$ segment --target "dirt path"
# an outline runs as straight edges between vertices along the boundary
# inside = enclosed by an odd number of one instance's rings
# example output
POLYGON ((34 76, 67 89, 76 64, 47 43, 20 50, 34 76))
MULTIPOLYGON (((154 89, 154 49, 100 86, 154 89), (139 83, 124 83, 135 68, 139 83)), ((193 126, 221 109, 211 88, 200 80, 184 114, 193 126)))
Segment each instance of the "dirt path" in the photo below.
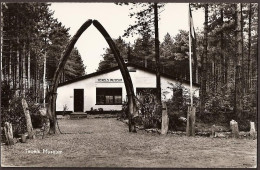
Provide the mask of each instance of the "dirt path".
POLYGON ((2 166, 23 166, 46 167, 164 167, 187 168, 191 167, 196 168, 201 167, 205 168, 232 167, 236 168, 249 167, 256 167, 256 140, 242 139, 214 139, 203 137, 181 137, 170 135, 164 136, 138 131, 138 133, 128 133, 128 129, 127 125, 113 118, 105 119, 98 119, 64 120, 59 121, 62 132, 83 133, 81 134, 61 134, 43 139, 30 140, 26 143, 18 143, 12 147, 2 146, 2 166), (62 154, 51 154, 43 153, 43 149, 48 150, 62 151, 62 154), (28 150, 39 150, 41 153, 28 153, 28 150))

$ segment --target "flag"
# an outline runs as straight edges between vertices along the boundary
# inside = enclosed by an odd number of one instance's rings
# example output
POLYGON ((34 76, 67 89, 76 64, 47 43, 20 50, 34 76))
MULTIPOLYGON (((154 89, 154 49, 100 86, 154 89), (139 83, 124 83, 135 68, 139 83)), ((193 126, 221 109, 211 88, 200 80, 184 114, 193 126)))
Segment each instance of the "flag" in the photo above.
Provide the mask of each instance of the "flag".
POLYGON ((197 38, 195 36, 195 31, 193 21, 192 14, 190 6, 190 3, 189 6, 189 26, 191 35, 193 39, 197 38))

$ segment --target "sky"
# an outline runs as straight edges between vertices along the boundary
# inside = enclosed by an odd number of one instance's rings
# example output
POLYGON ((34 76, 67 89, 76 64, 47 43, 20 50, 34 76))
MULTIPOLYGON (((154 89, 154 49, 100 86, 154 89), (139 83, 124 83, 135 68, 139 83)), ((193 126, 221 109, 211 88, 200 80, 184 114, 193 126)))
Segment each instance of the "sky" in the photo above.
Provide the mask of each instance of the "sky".
MULTIPOLYGON (((125 30, 127 29, 129 25, 134 23, 135 19, 131 19, 129 16, 129 12, 130 7, 125 5, 123 6, 117 5, 113 3, 85 3, 79 2, 77 3, 51 3, 50 9, 54 12, 54 18, 57 18, 65 27, 70 28, 69 33, 72 37, 74 35, 83 23, 89 19, 94 19, 99 21, 107 31, 112 38, 117 38, 123 35, 125 30)), ((102 55, 105 51, 105 49, 109 47, 103 36, 99 32, 92 24, 81 36, 75 45, 79 51, 81 55, 83 62, 86 67, 86 75, 97 71, 99 62, 103 59, 102 55)), ((159 39, 162 43, 164 37, 167 32, 172 36, 178 35, 180 29, 188 31, 188 3, 166 3, 163 11, 159 10, 160 14, 159 27, 159 39)), ((193 17, 193 21, 195 29, 202 29, 204 20, 204 14, 202 10, 192 12, 193 17)), ((139 37, 137 36, 133 37, 128 38, 122 37, 126 43, 130 43, 133 44, 135 39, 139 37)))

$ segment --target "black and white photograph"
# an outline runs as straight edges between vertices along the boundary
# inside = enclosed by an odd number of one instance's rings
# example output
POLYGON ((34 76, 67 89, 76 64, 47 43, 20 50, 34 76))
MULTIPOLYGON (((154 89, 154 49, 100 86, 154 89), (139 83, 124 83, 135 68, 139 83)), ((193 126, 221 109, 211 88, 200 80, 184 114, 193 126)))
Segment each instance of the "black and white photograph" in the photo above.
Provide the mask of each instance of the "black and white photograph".
POLYGON ((257 119, 258 101, 258 27, 259 15, 258 2, 194 2, 190 3, 170 2, 39 2, 7 2, 1 2, 1 167, 78 167, 93 168, 97 167, 108 168, 257 168, 257 137, 258 123, 257 119))

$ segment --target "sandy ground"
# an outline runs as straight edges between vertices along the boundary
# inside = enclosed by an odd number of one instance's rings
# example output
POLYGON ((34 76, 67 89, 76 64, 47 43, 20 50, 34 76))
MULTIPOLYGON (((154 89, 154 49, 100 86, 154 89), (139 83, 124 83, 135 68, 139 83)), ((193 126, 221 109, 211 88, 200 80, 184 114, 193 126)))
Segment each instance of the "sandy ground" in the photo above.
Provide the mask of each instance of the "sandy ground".
POLYGON ((75 134, 60 134, 42 139, 38 138, 33 140, 28 140, 27 143, 18 143, 13 146, 1 146, 1 158, 2 166, 21 166, 44 167, 157 167, 180 168, 224 168, 231 167, 235 168, 256 167, 257 141, 248 139, 227 139, 203 137, 197 137, 175 136, 171 134, 164 136, 152 133, 147 133, 144 131, 138 131, 138 133, 129 133, 127 125, 113 118, 106 119, 91 119, 69 120, 63 119, 59 121, 61 131, 75 134), (44 153, 43 149, 50 151, 56 151, 56 154, 44 153), (40 151, 40 153, 28 153, 29 149, 31 151, 40 151))

